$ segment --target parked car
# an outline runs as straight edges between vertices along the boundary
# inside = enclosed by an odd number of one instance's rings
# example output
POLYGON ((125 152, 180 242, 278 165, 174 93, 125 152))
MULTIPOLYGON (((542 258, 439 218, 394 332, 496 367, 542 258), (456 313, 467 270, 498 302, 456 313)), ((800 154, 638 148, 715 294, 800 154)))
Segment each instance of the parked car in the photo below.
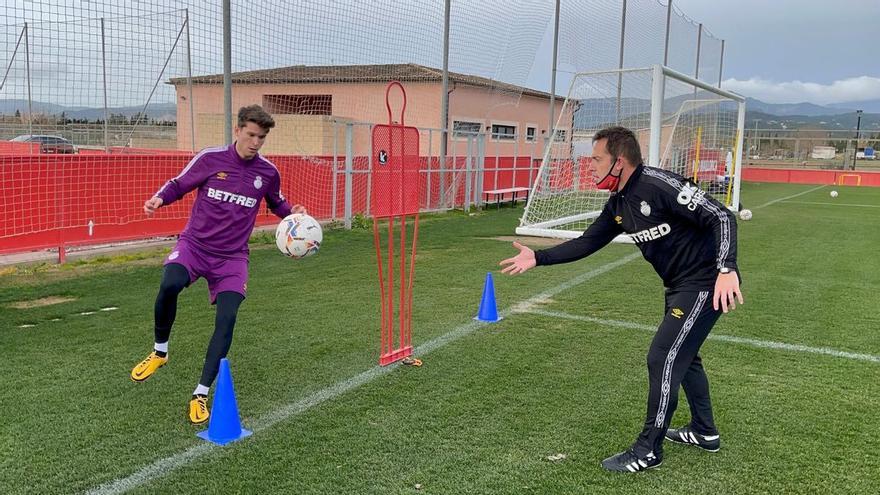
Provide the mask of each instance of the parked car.
POLYGON ((21 135, 10 140, 16 142, 23 142, 40 143, 40 153, 53 154, 71 154, 78 153, 78 149, 68 140, 59 136, 43 135, 21 135))

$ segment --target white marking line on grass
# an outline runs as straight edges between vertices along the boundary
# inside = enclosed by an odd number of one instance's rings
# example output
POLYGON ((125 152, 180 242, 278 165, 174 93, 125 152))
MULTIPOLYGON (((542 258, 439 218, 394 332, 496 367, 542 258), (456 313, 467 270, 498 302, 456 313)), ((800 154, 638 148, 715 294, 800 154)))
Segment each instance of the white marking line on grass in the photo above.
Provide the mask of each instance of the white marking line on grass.
POLYGON ((758 206, 752 209, 754 210, 762 208, 784 201, 807 194, 814 191, 827 187, 827 185, 823 185, 792 195, 774 200, 768 202, 764 204, 758 206))
MULTIPOLYGON (((355 376, 319 391, 299 401, 284 406, 260 418, 248 422, 254 433, 270 428, 278 423, 365 384, 396 369, 399 363, 385 367, 375 366, 355 376)), ((177 454, 161 459, 124 478, 114 480, 89 490, 87 494, 116 494, 125 492, 165 476, 177 469, 213 451, 217 446, 212 443, 202 443, 177 454)), ((528 308, 553 296, 627 263, 642 256, 636 252, 571 279, 500 312, 500 316, 506 316, 524 308, 528 308)), ((423 356, 472 333, 479 328, 490 325, 487 323, 473 320, 454 329, 415 348, 414 355, 423 356)))
POLYGON ((880 208, 880 205, 856 204, 841 203, 825 202, 818 202, 796 201, 784 201, 785 203, 796 204, 822 205, 839 206, 857 207, 880 208))
MULTIPOLYGON (((709 333, 708 339, 751 346, 756 347, 824 355, 842 358, 880 363, 880 356, 869 354, 855 353, 824 347, 812 347, 803 345, 753 339, 720 334, 709 333)), ((562 312, 534 309, 524 312, 526 313, 558 318, 595 323, 602 325, 655 332, 657 327, 652 326, 616 320, 603 319, 586 316, 574 315, 562 312)))

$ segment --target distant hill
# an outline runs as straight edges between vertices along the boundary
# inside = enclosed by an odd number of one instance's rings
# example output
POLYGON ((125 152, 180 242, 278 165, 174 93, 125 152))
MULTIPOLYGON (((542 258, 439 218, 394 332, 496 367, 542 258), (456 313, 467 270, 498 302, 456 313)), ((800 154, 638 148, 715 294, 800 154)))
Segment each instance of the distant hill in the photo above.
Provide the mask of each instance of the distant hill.
POLYGON ((855 111, 848 108, 832 108, 805 102, 799 103, 789 103, 779 104, 767 103, 751 97, 746 97, 746 103, 748 111, 754 111, 777 116, 792 116, 796 115, 803 116, 824 116, 844 113, 855 111))
MULTIPOLYGON (((862 109, 861 130, 880 132, 880 99, 836 104, 822 106, 810 103, 780 104, 767 103, 747 96, 746 128, 754 128, 756 121, 760 129, 783 129, 812 128, 834 130, 855 129, 857 117, 854 108, 862 109)), ((588 127, 600 125, 616 120, 617 108, 616 99, 592 100, 590 113, 580 112, 576 118, 577 125, 588 127)), ((59 115, 64 111, 68 118, 75 119, 99 120, 104 118, 103 109, 77 106, 66 106, 36 101, 32 103, 34 112, 59 115)), ((172 103, 158 103, 147 106, 146 113, 150 118, 163 121, 176 121, 176 105, 172 103)), ((628 116, 646 114, 651 110, 647 100, 632 98, 622 98, 620 106, 628 116)), ((0 115, 12 115, 17 110, 23 113, 27 111, 27 101, 20 99, 0 99, 0 115)), ((110 114, 120 114, 130 117, 143 110, 143 106, 111 107, 110 114)), ((687 95, 672 100, 673 106, 681 103, 676 100, 689 99, 687 95)))
POLYGON ((753 98, 747 97, 746 127, 753 127, 757 119, 758 128, 767 129, 781 129, 814 128, 833 130, 847 130, 856 128, 858 117, 855 110, 860 108, 863 112, 861 119, 861 129, 868 131, 880 131, 880 99, 820 105, 810 103, 780 104, 767 103, 753 98))
MULTIPOLYGON (((77 119, 98 120, 104 118, 104 108, 95 108, 76 106, 64 106, 45 102, 33 101, 32 108, 35 113, 60 115, 63 111, 69 119, 77 119)), ((145 112, 151 119, 169 121, 176 121, 176 105, 172 103, 158 103, 148 105, 145 112)), ((28 101, 21 99, 0 99, 0 114, 7 115, 14 115, 17 110, 22 113, 26 113, 28 109, 28 101)), ((144 110, 143 106, 130 106, 126 107, 112 107, 108 109, 110 114, 120 114, 130 117, 144 110)))
MULTIPOLYGON (((842 113, 833 115, 819 115, 815 116, 803 115, 793 115, 781 116, 753 110, 747 105, 745 124, 746 129, 750 129, 756 126, 760 129, 798 129, 855 130, 857 123, 857 115, 853 112, 842 113)), ((880 133, 880 113, 863 113, 861 118, 860 129, 867 132, 880 133)))
POLYGON ((865 112, 874 113, 880 113, 880 99, 872 99, 874 100, 855 101, 853 102, 837 103, 826 105, 828 107, 838 109, 846 109, 851 111, 855 111, 855 109, 860 109, 865 112))

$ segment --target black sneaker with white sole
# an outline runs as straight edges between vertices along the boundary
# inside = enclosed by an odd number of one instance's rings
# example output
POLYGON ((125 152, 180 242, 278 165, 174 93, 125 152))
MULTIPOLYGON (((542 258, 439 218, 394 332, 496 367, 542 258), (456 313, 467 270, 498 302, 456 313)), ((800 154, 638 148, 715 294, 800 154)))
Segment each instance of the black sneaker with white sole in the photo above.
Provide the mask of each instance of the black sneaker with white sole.
POLYGON ((661 465, 662 459, 658 457, 652 452, 642 457, 637 456, 633 450, 630 449, 610 457, 602 461, 602 467, 610 471, 619 472, 637 472, 657 467, 661 465))
POLYGON ((668 429, 665 435, 667 440, 677 443, 696 446, 709 452, 717 452, 720 448, 720 439, 719 435, 702 435, 696 432, 688 425, 678 429, 668 429))

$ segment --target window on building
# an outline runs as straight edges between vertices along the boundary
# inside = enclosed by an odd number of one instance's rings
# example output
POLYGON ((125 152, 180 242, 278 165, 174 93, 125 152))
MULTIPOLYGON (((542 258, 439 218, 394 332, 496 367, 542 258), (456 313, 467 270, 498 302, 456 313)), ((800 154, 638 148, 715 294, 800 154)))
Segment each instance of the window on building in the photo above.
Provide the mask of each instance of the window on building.
POLYGON ((567 135, 567 131, 565 130, 557 130, 555 131, 554 140, 556 142, 565 142, 566 140, 567 135))
POLYGON ((453 137, 458 138, 478 135, 481 129, 482 123, 478 122, 460 121, 453 121, 453 137))
POLYGON ((332 115, 332 95, 263 95, 263 107, 269 114, 323 115, 332 115))
POLYGON ((506 125, 493 124, 491 128, 492 132, 492 138, 500 140, 516 140, 516 126, 506 125))
POLYGON ((536 128, 534 127, 527 127, 526 132, 526 141, 535 141, 536 137, 536 128))

